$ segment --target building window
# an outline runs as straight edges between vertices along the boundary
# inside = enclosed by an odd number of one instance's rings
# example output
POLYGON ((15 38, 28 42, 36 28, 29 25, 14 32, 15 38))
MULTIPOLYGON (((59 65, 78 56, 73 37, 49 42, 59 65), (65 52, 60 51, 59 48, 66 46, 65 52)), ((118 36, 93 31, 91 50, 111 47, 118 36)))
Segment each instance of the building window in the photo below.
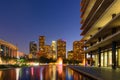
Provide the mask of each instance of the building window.
POLYGON ((85 56, 88 58, 90 58, 90 55, 88 54, 85 56))
POLYGON ((107 52, 105 52, 104 55, 104 66, 107 67, 107 61, 108 63, 107 58, 107 52))
POLYGON ((118 49, 118 65, 120 68, 120 49, 118 49))
POLYGON ((95 66, 98 66, 98 54, 95 55, 95 61, 94 59, 95 62, 95 66))
POLYGON ((103 53, 101 53, 101 67, 103 67, 103 53))
POLYGON ((112 51, 109 51, 108 54, 108 66, 112 66, 112 51))

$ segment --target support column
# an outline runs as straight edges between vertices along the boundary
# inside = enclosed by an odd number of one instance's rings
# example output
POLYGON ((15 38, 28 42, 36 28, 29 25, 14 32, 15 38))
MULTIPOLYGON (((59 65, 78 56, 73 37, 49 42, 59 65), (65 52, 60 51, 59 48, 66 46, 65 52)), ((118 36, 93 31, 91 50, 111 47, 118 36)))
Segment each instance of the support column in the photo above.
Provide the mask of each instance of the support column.
POLYGON ((12 59, 13 57, 13 49, 11 49, 11 55, 10 55, 12 59))
POLYGON ((10 48, 8 48, 8 55, 10 58, 10 48))
POLYGON ((6 47, 6 57, 8 57, 9 49, 10 48, 6 47))
POLYGON ((13 50, 13 56, 15 59, 15 50, 13 50))
POLYGON ((10 47, 10 52, 9 56, 11 59, 12 50, 10 47))
POLYGON ((17 50, 15 50, 15 58, 17 58, 17 50))
POLYGON ((112 44, 112 69, 116 69, 117 65, 116 67, 116 42, 113 41, 112 44))
POLYGON ((87 53, 85 53, 85 66, 87 66, 87 53))
POLYGON ((17 58, 17 50, 14 50, 14 58, 17 58))
POLYGON ((6 56, 6 46, 4 46, 4 56, 6 56))
POLYGON ((4 47, 5 46, 1 45, 1 56, 4 56, 4 47))
POLYGON ((101 48, 98 48, 98 67, 101 67, 101 48))
POLYGON ((98 39, 99 43, 101 41, 101 37, 99 37, 98 39))
POLYGON ((107 49, 107 68, 109 65, 109 53, 107 49))
POLYGON ((90 66, 94 65, 93 64, 92 53, 91 51, 90 53, 90 66))
POLYGON ((101 53, 103 54, 103 67, 105 67, 105 52, 101 53))

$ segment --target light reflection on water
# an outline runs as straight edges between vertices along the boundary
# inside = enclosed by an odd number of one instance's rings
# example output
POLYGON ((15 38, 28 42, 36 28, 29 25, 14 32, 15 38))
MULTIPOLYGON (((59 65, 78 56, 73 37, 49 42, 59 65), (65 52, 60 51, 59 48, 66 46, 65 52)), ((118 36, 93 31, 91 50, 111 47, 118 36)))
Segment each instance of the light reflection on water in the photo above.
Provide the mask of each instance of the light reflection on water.
POLYGON ((0 80, 90 80, 88 79, 82 75, 74 71, 67 67, 61 65, 55 66, 57 65, 45 65, 47 66, 43 65, 45 66, 31 67, 26 67, 14 69, 2 70, 0 70, 0 80))

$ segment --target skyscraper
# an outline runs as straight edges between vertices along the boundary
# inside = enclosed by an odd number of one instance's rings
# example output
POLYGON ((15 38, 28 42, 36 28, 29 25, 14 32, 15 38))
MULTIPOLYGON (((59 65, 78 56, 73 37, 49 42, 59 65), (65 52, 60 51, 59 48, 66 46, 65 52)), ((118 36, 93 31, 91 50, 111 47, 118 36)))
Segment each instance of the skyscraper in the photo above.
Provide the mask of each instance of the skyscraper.
POLYGON ((72 51, 68 51, 67 56, 68 61, 69 60, 73 60, 73 51, 71 50, 72 51))
POLYGON ((45 41, 45 36, 39 36, 39 51, 44 51, 45 41))
POLYGON ((57 45, 56 41, 52 41, 51 48, 52 46, 52 51, 53 59, 57 59, 57 53, 56 55, 57 51, 57 45))
POLYGON ((60 57, 64 59, 66 58, 66 41, 65 41, 61 39, 60 39, 58 40, 57 41, 57 58, 60 57))
POLYGON ((46 45, 44 46, 44 50, 43 54, 44 52, 43 56, 45 56, 47 58, 52 58, 52 49, 51 45, 46 45))
POLYGON ((80 41, 74 41, 73 44, 73 59, 75 60, 79 60, 77 61, 83 62, 84 56, 85 55, 81 52, 83 52, 83 47, 82 49, 83 43, 80 41))
POLYGON ((56 41, 52 41, 51 47, 52 45, 52 50, 55 51, 57 50, 57 46, 56 41))
POLYGON ((37 43, 35 41, 31 41, 29 45, 29 47, 30 53, 35 55, 37 52, 37 43))

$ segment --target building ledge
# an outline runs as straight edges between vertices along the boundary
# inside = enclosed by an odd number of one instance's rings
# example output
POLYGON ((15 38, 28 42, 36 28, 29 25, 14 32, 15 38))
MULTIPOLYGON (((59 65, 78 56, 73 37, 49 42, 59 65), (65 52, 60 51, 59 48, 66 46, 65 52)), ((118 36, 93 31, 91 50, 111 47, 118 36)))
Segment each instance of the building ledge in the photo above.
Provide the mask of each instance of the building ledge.
POLYGON ((100 47, 103 47, 108 45, 112 43, 113 41, 118 42, 120 41, 120 31, 119 31, 114 34, 110 36, 109 36, 100 42, 99 42, 88 48, 88 49, 84 52, 87 53, 91 51, 96 50, 100 47))
MULTIPOLYGON (((118 5, 120 2, 120 1, 112 0, 114 2, 111 2, 111 0, 110 1, 111 4, 107 5, 105 5, 108 3, 106 2, 107 3, 103 5, 102 4, 100 10, 99 8, 97 12, 94 12, 93 18, 92 16, 91 19, 88 24, 87 22, 86 25, 86 29, 84 29, 82 33, 80 34, 85 36, 84 37, 83 39, 85 40, 90 36, 88 35, 92 35, 97 32, 98 27, 102 27, 110 21, 112 17, 112 14, 116 13, 117 14, 118 14, 120 10, 118 9, 119 5, 118 5), (84 32, 85 30, 85 34, 82 34, 84 32), (106 7, 106 10, 105 8, 106 7)), ((109 0, 105 0, 103 1, 108 1, 109 0)))
POLYGON ((102 28, 94 35, 88 40, 87 40, 85 44, 88 44, 93 42, 97 42, 99 37, 101 37, 105 35, 106 33, 109 34, 111 33, 111 30, 109 30, 115 27, 116 27, 116 28, 120 26, 120 21, 119 23, 120 19, 120 13, 117 15, 108 23, 102 28))
POLYGON ((13 49, 18 50, 18 48, 14 45, 10 43, 0 39, 0 44, 5 45, 8 47, 12 48, 13 49))

